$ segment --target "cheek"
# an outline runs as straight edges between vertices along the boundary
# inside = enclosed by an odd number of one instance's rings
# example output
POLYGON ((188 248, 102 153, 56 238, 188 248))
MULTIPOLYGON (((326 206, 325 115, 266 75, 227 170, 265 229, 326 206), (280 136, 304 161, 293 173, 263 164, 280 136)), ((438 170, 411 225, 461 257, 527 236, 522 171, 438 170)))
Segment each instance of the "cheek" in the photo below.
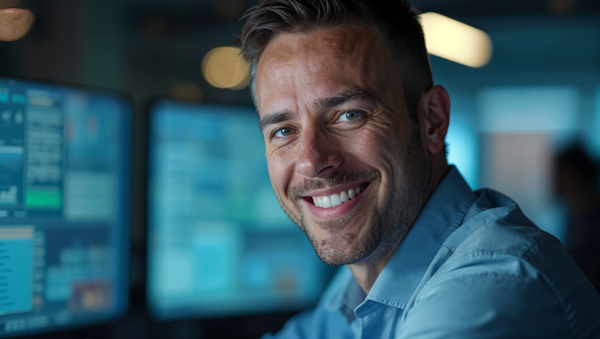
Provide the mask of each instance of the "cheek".
POLYGON ((291 182, 294 171, 294 162, 291 156, 293 152, 274 152, 267 157, 269 175, 273 188, 278 196, 282 198, 287 196, 287 189, 291 182))
POLYGON ((379 191, 381 200, 389 193, 386 187, 393 187, 397 186, 397 180, 403 176, 404 168, 403 158, 405 150, 402 146, 407 140, 402 139, 400 134, 388 131, 374 130, 366 130, 357 137, 351 145, 349 152, 361 163, 375 169, 379 172, 381 181, 379 191))
POLYGON ((397 148, 398 140, 393 139, 389 132, 385 132, 370 130, 364 130, 353 138, 348 144, 348 152, 354 155, 359 161, 377 169, 380 171, 385 172, 390 170, 390 163, 398 154, 397 148))

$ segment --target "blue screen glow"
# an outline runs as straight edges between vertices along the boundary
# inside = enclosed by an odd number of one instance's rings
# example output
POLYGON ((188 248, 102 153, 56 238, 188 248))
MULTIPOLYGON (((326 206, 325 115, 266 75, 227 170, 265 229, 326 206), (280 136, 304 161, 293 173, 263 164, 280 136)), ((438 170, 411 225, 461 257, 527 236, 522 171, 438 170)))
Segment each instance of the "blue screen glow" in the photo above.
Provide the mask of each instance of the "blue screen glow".
POLYGON ((128 290, 128 250, 131 126, 132 110, 128 101, 114 93, 17 80, 0 78, 0 338, 106 321, 121 315, 126 310, 128 290))
POLYGON ((279 205, 271 187, 265 157, 264 142, 259 128, 256 112, 251 108, 202 104, 181 104, 164 101, 153 106, 150 123, 149 212, 148 298, 154 314, 161 319, 225 316, 298 309, 309 306, 318 299, 324 286, 326 266, 319 261, 305 236, 286 216, 279 205))

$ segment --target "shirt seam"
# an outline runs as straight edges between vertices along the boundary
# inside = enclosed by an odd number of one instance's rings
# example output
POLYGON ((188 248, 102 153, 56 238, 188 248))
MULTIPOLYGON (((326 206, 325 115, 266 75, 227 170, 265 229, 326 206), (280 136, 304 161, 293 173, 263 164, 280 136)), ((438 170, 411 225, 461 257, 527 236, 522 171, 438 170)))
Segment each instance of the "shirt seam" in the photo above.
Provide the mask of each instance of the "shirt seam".
MULTIPOLYGON (((481 230, 487 227, 495 221, 496 220, 489 220, 480 226, 472 232, 465 237, 464 239, 457 244, 456 248, 452 248, 449 244, 445 243, 444 245, 454 253, 456 253, 456 249, 458 249, 461 245, 465 241, 473 236, 481 230)), ((465 224, 461 224, 457 229, 457 231, 460 227, 464 227, 465 224)), ((464 216, 463 215, 463 220, 464 218, 464 216)), ((468 212, 464 215, 466 215, 468 212)))
POLYGON ((525 258, 532 248, 538 244, 541 240, 546 238, 547 236, 547 234, 543 233, 542 234, 539 239, 538 239, 532 243, 529 247, 521 256, 521 258, 525 258))
MULTIPOLYGON (((531 248, 541 240, 545 236, 543 236, 534 242, 523 254, 519 255, 515 253, 508 252, 494 251, 487 251, 483 250, 475 251, 471 253, 453 261, 447 261, 448 265, 444 270, 440 269, 432 276, 430 280, 433 280, 434 277, 447 273, 451 270, 456 269, 456 266, 459 266, 474 259, 487 256, 505 256, 517 258, 524 259, 525 254, 529 252, 531 248)), ((517 277, 521 275, 505 274, 497 274, 500 275, 513 276, 517 277)), ((491 273, 496 273, 494 272, 488 272, 491 273)), ((528 262, 530 265, 532 264, 528 262)))
MULTIPOLYGON (((571 334, 571 338, 576 338, 574 325, 566 310, 567 308, 556 288, 554 284, 542 271, 538 270, 539 274, 543 277, 543 281, 548 285, 558 301, 559 301, 564 316, 569 326, 571 334)), ((523 260, 525 257, 535 245, 537 245, 539 242, 548 238, 548 234, 543 234, 542 237, 533 244, 523 255, 523 260)))
MULTIPOLYGON (((447 261, 444 265, 449 262, 453 265, 458 265, 463 263, 466 261, 471 260, 482 255, 503 255, 512 256, 523 259, 528 252, 539 242, 546 237, 546 233, 541 233, 538 239, 536 239, 520 254, 512 252, 492 251, 486 251, 482 250, 474 251, 468 255, 466 255, 461 258, 457 259, 453 262, 447 261)), ((470 238, 474 236, 478 233, 483 231, 487 227, 493 224, 495 220, 490 220, 483 225, 479 227, 470 234, 458 244, 455 249, 451 248, 449 245, 445 244, 445 246, 449 249, 455 254, 457 249, 466 241, 470 238)), ((441 271, 443 273, 447 271, 442 271, 440 266, 440 269, 436 273, 436 274, 441 271)))

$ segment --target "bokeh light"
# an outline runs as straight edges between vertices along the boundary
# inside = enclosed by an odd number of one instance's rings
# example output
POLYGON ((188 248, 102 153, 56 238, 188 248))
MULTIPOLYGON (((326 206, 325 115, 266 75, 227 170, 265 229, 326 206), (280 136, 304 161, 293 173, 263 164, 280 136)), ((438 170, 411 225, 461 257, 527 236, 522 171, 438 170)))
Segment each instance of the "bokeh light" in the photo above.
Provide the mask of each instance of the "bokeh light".
POLYGON ((217 88, 226 88, 236 90, 246 88, 249 84, 249 66, 240 54, 240 49, 235 47, 218 47, 207 53, 202 63, 202 72, 208 83, 217 88))

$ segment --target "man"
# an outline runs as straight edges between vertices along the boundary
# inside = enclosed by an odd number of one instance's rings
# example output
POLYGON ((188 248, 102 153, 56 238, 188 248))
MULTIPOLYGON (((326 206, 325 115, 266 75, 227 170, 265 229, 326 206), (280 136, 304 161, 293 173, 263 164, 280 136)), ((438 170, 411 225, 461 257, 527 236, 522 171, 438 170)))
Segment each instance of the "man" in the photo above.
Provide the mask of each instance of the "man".
POLYGON ((558 240, 534 226, 510 199, 490 190, 472 192, 456 168, 447 166, 444 139, 449 125, 449 96, 441 86, 433 86, 427 52, 417 14, 406 1, 340 0, 262 0, 248 15, 240 40, 243 55, 251 64, 252 89, 264 138, 270 178, 279 202, 290 218, 304 231, 321 259, 329 265, 347 265, 332 282, 315 309, 292 319, 277 337, 288 338, 600 338, 600 297, 568 257, 558 240))

